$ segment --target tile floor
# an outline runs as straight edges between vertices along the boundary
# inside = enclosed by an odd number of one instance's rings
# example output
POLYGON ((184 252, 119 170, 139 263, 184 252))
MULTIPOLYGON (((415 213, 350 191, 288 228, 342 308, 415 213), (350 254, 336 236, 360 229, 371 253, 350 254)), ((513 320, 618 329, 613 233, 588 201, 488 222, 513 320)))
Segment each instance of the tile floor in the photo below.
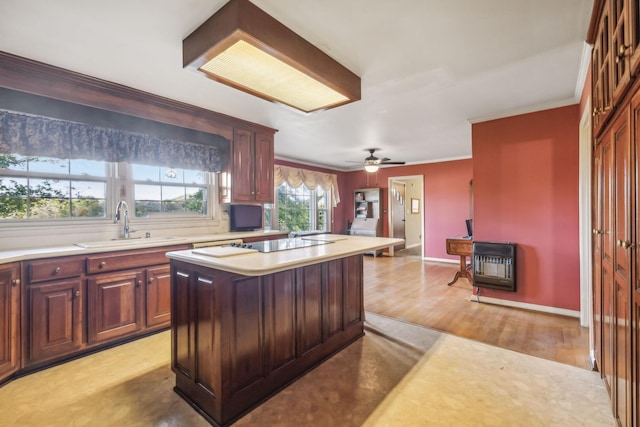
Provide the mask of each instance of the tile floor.
MULTIPOLYGON (((376 315, 367 312, 367 332, 365 336, 236 421, 235 426, 369 426, 614 426, 604 385, 595 372, 499 348, 376 315)), ((0 426, 208 426, 207 422, 172 391, 174 379, 169 366, 170 333, 165 332, 20 378, 0 388, 0 426)))

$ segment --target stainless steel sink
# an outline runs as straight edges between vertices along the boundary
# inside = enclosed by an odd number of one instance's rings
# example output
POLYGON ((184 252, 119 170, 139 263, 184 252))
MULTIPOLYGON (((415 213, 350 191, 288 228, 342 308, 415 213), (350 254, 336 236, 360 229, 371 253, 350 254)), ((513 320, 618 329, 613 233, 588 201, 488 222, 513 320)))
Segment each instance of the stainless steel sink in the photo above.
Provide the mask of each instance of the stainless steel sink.
POLYGON ((150 243, 172 242, 186 240, 184 237, 163 237, 147 238, 135 237, 133 238, 118 238, 109 240, 88 242, 74 243, 74 245, 83 248, 95 248, 112 247, 134 245, 140 245, 150 243))

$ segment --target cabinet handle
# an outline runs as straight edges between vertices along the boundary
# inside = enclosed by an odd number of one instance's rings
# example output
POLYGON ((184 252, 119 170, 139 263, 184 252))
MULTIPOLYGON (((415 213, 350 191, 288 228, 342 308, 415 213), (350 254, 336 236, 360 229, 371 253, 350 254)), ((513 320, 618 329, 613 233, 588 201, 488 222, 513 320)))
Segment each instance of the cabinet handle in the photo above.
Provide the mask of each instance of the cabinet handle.
POLYGON ((615 60, 616 64, 619 64, 627 55, 626 53, 630 46, 620 45, 615 60))
POLYGON ((142 280, 138 280, 136 283, 136 287, 140 287, 142 284, 142 280))
POLYGON ((61 269, 60 267, 56 267, 53 272, 53 274, 57 274, 60 273, 61 269))
POLYGON ((12 286, 15 286, 13 287, 20 285, 20 279, 15 279, 13 280, 12 281, 12 286))
POLYGON ((78 290, 76 290, 75 295, 77 297, 81 296, 80 295, 80 291, 78 290))
POLYGON ((150 284, 154 281, 153 277, 151 277, 148 279, 148 283, 150 284))
POLYGON ((103 268, 107 265, 106 261, 102 261, 101 263, 100 261, 99 268, 103 268))
POLYGON ((628 248, 632 247, 632 243, 629 241, 618 240, 618 246, 624 249, 628 249, 628 248))

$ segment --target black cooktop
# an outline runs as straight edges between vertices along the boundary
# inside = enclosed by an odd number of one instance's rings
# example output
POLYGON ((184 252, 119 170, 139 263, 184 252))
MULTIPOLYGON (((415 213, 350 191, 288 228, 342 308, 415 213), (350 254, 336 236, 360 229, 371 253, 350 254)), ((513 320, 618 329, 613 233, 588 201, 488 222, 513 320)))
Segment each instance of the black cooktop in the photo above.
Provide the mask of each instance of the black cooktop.
POLYGON ((306 247, 334 243, 329 241, 308 240, 300 238, 286 238, 282 239, 245 243, 233 243, 229 246, 256 249, 260 252, 266 253, 306 247))

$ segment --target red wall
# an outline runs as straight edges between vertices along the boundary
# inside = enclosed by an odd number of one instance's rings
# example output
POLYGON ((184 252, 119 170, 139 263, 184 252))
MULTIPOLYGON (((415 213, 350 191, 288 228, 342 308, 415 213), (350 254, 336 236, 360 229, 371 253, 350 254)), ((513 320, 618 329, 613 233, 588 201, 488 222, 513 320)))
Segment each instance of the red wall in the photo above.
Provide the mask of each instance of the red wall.
POLYGON ((473 174, 473 164, 471 159, 387 168, 381 168, 377 173, 367 173, 363 171, 343 172, 275 159, 276 164, 337 174, 341 201, 334 211, 332 232, 343 233, 347 230, 348 223, 354 219, 352 209, 354 201, 353 193, 355 189, 373 187, 382 188, 383 234, 388 236, 388 178, 403 176, 424 176, 424 231, 425 257, 457 259, 457 257, 446 254, 445 241, 447 237, 467 234, 464 220, 470 216, 469 182, 473 174))
POLYGON ((579 311, 579 209, 578 194, 579 176, 578 171, 579 149, 579 105, 565 107, 476 124, 472 125, 472 140, 474 183, 474 241, 509 241, 517 243, 517 293, 483 289, 481 294, 504 299, 579 311))
POLYGON ((341 186, 342 205, 345 210, 344 216, 345 220, 353 220, 352 208, 354 201, 353 191, 360 188, 377 187, 382 188, 383 206, 383 234, 388 237, 388 177, 423 176, 424 184, 423 190, 424 210, 424 257, 457 259, 457 257, 446 254, 446 237, 466 235, 465 219, 469 218, 470 209, 469 183, 473 175, 473 164, 471 159, 425 164, 383 168, 375 173, 368 173, 364 171, 356 171, 347 173, 346 186, 341 186))

